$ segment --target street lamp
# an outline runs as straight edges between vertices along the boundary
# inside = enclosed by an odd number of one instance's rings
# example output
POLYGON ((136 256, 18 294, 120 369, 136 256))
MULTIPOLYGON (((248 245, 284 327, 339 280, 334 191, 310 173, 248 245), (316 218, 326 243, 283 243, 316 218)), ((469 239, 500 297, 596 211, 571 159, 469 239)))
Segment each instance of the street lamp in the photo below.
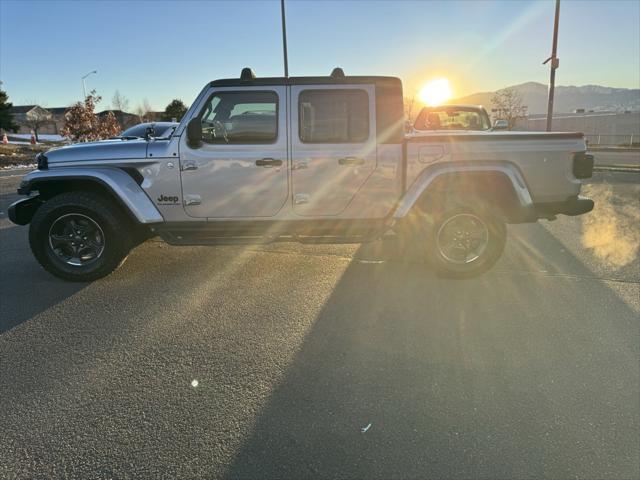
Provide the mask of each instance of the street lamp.
POLYGON ((92 74, 96 74, 98 73, 97 70, 94 70, 90 72, 81 77, 82 81, 83 89, 83 93, 84 95, 83 100, 86 100, 87 95, 86 94, 86 88, 85 79, 92 74))

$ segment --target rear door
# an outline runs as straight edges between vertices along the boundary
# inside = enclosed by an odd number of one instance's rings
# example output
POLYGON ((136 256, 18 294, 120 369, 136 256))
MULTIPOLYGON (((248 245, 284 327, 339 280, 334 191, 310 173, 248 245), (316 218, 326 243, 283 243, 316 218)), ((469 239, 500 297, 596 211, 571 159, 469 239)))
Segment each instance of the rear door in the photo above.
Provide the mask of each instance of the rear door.
POLYGON ((343 212, 376 167, 375 90, 374 85, 299 85, 291 87, 291 138, 293 209, 296 214, 304 216, 338 216, 343 212))
POLYGON ((211 92, 198 115, 202 124, 203 134, 201 146, 190 146, 183 135, 180 142, 181 174, 185 209, 189 216, 217 218, 262 217, 274 216, 286 203, 288 196, 287 159, 286 86, 269 87, 223 87, 211 92))

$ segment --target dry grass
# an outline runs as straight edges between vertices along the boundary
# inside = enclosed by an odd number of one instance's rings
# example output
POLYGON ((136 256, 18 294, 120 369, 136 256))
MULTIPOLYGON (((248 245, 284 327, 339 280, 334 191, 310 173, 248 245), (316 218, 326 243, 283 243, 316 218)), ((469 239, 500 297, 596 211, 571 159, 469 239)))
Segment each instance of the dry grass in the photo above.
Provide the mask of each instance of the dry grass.
POLYGON ((640 185, 634 185, 633 201, 624 200, 616 196, 612 186, 608 185, 587 185, 582 189, 586 196, 596 199, 595 209, 583 217, 582 230, 582 243, 584 247, 593 250, 594 254, 603 262, 616 268, 620 268, 631 263, 636 257, 640 249, 640 185))
POLYGON ((35 157, 37 153, 48 150, 52 147, 48 145, 22 145, 10 144, 6 145, 0 144, 0 168, 12 166, 16 166, 29 165, 35 163, 35 157))

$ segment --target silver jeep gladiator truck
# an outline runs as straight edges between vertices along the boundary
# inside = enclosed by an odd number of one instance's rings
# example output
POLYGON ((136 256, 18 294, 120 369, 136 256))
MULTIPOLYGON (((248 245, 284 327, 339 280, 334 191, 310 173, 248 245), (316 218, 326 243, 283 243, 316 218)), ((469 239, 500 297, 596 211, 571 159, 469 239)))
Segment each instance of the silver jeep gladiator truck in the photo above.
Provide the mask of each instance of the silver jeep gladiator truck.
POLYGON ((581 180, 592 175, 593 158, 585 153, 585 143, 581 133, 426 131, 405 135, 402 84, 398 78, 377 76, 345 76, 340 68, 324 77, 256 78, 251 69, 243 69, 240 78, 213 81, 205 86, 175 130, 164 138, 121 138, 56 148, 38 156, 38 168, 25 176, 17 192, 27 197, 10 206, 9 218, 18 225, 30 224, 29 239, 34 256, 47 271, 66 280, 89 281, 105 276, 116 269, 134 246, 155 234, 173 245, 191 245, 293 241, 313 243, 371 242, 392 229, 416 246, 440 273, 456 277, 474 276, 494 265, 505 245, 507 223, 533 222, 559 214, 577 215, 592 211, 593 201, 580 197, 581 180))

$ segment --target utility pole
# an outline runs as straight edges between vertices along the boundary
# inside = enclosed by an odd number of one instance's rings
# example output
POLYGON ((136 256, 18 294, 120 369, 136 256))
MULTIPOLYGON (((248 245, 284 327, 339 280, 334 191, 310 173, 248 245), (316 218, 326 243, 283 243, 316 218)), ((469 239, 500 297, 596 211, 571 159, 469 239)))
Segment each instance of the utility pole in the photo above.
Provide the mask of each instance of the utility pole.
POLYGON ((97 70, 95 70, 88 73, 81 77, 82 78, 83 92, 83 102, 85 101, 87 97, 86 92, 86 87, 85 80, 89 75, 93 74, 97 74, 97 70))
POLYGON ((286 30, 285 7, 284 0, 281 0, 281 12, 282 32, 283 44, 284 66, 284 75, 287 79, 289 75, 288 72, 288 60, 287 47, 286 30))
POLYGON ((554 26, 552 49, 552 54, 543 64, 543 65, 551 61, 550 68, 550 79, 548 95, 548 103, 546 127, 546 131, 550 132, 552 129, 552 122, 554 98, 555 82, 555 72, 559 65, 559 60, 557 57, 557 46, 560 8, 560 0, 556 0, 554 26))

